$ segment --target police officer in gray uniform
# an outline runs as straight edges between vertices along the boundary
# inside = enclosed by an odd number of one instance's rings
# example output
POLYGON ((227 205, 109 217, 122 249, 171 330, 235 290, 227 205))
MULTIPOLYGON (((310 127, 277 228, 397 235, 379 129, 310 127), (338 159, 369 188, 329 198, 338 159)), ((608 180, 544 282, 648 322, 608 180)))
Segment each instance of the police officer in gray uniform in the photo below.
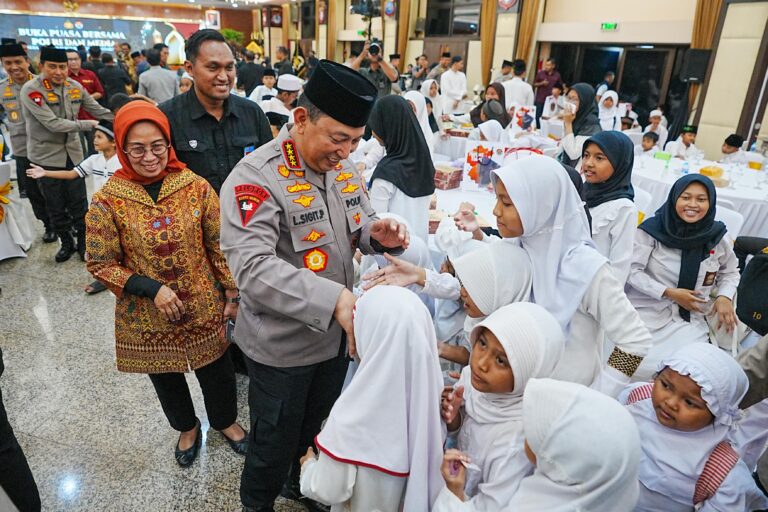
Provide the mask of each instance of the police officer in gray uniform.
POLYGON ((0 59, 8 77, 0 82, 0 101, 6 113, 14 159, 16 163, 16 173, 20 191, 24 190, 31 204, 35 217, 43 223, 46 230, 42 240, 46 243, 55 242, 57 238, 51 227, 43 195, 36 180, 26 179, 25 171, 29 168, 29 162, 27 158, 26 135, 26 126, 20 100, 21 89, 25 83, 36 77, 30 72, 30 64, 29 59, 22 45, 14 42, 0 45, 0 59))
POLYGON ((362 75, 340 64, 324 60, 316 68, 293 112, 295 123, 285 125, 274 141, 268 142, 239 162, 221 188, 221 246, 240 290, 242 302, 233 338, 245 354, 250 379, 249 404, 253 429, 241 481, 241 497, 245 510, 270 511, 281 489, 284 497, 299 499, 298 482, 300 467, 297 459, 306 452, 340 392, 347 369, 346 353, 355 354, 351 312, 356 300, 351 291, 354 273, 353 256, 357 247, 365 254, 386 252, 399 253, 409 243, 405 226, 392 220, 379 220, 370 205, 363 181, 347 158, 360 139, 378 91, 362 75))
MULTIPOLYGON (((24 85, 19 96, 25 118, 27 134, 27 151, 30 162, 49 170, 69 170, 83 160, 83 150, 78 132, 91 130, 98 125, 98 120, 77 120, 79 109, 83 108, 98 119, 114 120, 112 112, 98 104, 80 84, 67 78, 68 68, 66 51, 52 47, 42 47, 40 53, 41 74, 24 85)), ((84 262, 85 248, 85 229, 84 218, 88 205, 84 180, 63 180, 43 177, 40 181, 53 228, 62 244, 55 257, 56 262, 66 262, 75 251, 75 244, 71 232, 73 225, 77 235, 77 250, 84 262)))

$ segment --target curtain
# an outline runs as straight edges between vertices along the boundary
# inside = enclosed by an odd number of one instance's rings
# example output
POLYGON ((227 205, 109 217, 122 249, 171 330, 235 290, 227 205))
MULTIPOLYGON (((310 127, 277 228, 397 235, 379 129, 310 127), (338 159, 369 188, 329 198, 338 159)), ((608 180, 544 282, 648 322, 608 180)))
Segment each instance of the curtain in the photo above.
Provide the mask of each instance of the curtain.
POLYGON ((409 0, 399 0, 398 4, 397 21, 397 41, 396 45, 397 53, 401 53, 400 65, 398 71, 402 73, 406 65, 408 37, 410 28, 409 25, 411 1, 409 0))
POLYGON ((517 38, 515 46, 515 57, 523 60, 528 63, 534 43, 534 38, 537 26, 541 0, 523 0, 519 17, 519 23, 517 31, 517 38))
MULTIPOLYGON (((715 33, 719 17, 723 4, 723 0, 697 0, 691 43, 691 49, 711 49, 713 46, 715 33)), ((689 93, 689 105, 693 107, 700 88, 700 84, 690 84, 689 93)))
POLYGON ((331 60, 337 60, 336 52, 337 40, 338 13, 337 2, 333 1, 327 1, 326 24, 327 24, 326 33, 326 59, 331 60))
POLYGON ((481 7, 480 22, 481 54, 481 58, 482 80, 483 84, 489 84, 491 80, 491 67, 492 67, 495 42, 498 0, 483 0, 481 7))

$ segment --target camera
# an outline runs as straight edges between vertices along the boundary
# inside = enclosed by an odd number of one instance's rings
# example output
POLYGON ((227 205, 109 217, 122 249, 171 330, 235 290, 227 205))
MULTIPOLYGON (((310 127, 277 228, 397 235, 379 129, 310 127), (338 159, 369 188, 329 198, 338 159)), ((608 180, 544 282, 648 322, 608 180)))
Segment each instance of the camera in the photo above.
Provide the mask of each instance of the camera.
POLYGON ((379 55, 381 51, 381 47, 379 43, 375 41, 370 43, 369 48, 369 54, 373 56, 375 56, 379 55))

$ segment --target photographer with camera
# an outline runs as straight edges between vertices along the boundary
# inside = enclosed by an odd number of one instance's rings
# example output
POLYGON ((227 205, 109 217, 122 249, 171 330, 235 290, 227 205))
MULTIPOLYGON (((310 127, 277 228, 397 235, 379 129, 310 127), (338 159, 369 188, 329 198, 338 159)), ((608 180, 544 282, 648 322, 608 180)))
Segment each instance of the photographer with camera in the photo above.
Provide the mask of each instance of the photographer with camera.
POLYGON ((399 78, 399 71, 383 59, 381 43, 375 40, 372 41, 368 40, 365 44, 364 48, 360 55, 351 63, 351 67, 356 70, 373 84, 378 91, 377 98, 391 94, 392 83, 397 82, 399 78), (365 59, 368 59, 368 67, 360 67, 365 59))

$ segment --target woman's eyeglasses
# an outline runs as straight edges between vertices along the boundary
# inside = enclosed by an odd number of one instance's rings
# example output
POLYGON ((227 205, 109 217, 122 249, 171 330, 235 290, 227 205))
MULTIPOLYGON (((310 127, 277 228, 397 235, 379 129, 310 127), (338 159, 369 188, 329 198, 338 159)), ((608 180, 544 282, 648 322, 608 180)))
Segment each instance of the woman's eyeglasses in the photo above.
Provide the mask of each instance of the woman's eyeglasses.
MULTIPOLYGON (((144 157, 147 151, 146 146, 134 146, 126 150, 122 151, 127 154, 131 157, 135 159, 140 159, 144 157)), ((154 144, 150 146, 149 151, 154 155, 159 157, 164 155, 169 149, 170 145, 166 144, 154 144)))

